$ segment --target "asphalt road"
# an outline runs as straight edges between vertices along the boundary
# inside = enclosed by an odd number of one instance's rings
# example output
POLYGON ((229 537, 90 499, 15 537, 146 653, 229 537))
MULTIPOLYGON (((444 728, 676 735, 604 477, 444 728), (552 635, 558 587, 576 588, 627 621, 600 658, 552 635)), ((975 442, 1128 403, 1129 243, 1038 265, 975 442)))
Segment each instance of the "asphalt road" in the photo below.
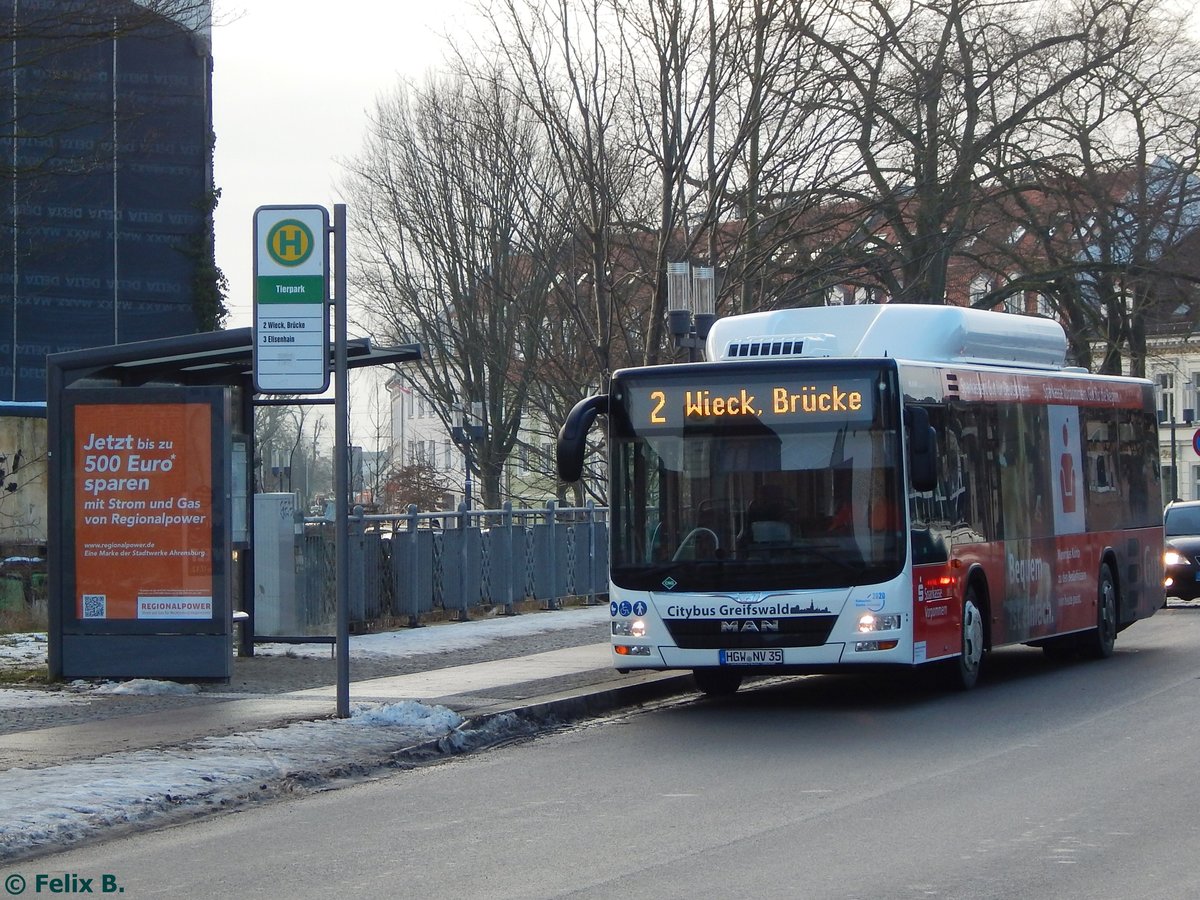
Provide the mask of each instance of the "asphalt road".
POLYGON ((749 686, 731 700, 687 698, 430 767, 18 864, 14 869, 33 887, 36 875, 75 875, 124 890, 124 897, 169 897, 660 898, 678 897, 895 898, 1193 898, 1200 895, 1196 810, 1200 808, 1200 780, 1193 774, 1200 745, 1200 609, 1170 609, 1122 633, 1112 660, 1053 664, 1028 647, 993 653, 985 680, 972 693, 946 694, 912 681, 829 677, 772 680, 749 686))

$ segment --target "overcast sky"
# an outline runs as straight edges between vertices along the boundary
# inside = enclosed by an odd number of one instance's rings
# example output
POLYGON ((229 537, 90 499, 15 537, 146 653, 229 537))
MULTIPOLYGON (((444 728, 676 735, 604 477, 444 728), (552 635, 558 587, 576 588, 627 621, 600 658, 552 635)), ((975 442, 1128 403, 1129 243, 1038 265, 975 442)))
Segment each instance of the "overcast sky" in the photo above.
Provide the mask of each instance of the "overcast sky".
POLYGON ((381 92, 389 91, 402 76, 418 79, 441 59, 445 45, 439 36, 460 27, 467 6, 463 0, 238 0, 215 0, 213 109, 216 138, 214 180, 223 193, 216 214, 216 258, 229 280, 230 327, 252 325, 252 216, 258 205, 319 204, 329 209, 342 199, 336 187, 340 172, 335 160, 356 155, 363 141, 368 112, 381 92))
MULTIPOLYGON (((342 172, 336 160, 355 156, 362 145, 368 116, 379 94, 392 91, 402 77, 417 80, 440 63, 448 46, 443 36, 462 32, 470 8, 466 0, 214 0, 213 56, 213 111, 215 135, 215 183, 222 193, 215 217, 217 263, 229 281, 227 327, 252 326, 252 221, 255 208, 266 205, 321 205, 330 210, 345 199, 336 190, 342 172)), ((369 451, 381 449, 381 425, 386 419, 380 373, 360 369, 351 374, 351 440, 369 451)), ((349 229, 354 229, 353 208, 348 209, 349 229)))

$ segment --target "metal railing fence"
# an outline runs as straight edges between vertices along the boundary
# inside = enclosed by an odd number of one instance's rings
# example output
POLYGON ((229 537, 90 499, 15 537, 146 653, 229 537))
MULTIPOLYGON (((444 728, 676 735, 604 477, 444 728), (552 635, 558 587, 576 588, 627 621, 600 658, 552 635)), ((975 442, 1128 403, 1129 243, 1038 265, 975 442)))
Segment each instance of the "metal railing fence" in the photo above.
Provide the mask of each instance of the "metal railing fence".
MULTIPOLYGON (((349 596, 351 628, 364 631, 382 623, 418 624, 422 616, 439 610, 465 619, 481 607, 495 606, 510 614, 517 603, 535 599, 546 608, 558 608, 566 598, 578 598, 588 604, 600 603, 607 591, 608 535, 607 506, 560 507, 552 501, 542 508, 469 509, 461 504, 457 511, 419 512, 414 505, 404 514, 364 515, 357 508, 349 520, 349 596)), ((323 518, 306 518, 297 550, 297 621, 304 633, 315 634, 332 627, 335 617, 335 536, 333 523, 323 518)))

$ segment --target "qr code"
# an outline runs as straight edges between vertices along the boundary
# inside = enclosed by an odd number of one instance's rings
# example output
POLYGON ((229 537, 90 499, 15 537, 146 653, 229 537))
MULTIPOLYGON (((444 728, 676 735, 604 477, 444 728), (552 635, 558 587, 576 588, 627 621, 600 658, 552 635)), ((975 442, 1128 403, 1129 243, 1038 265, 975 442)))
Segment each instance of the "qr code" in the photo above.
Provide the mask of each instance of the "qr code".
POLYGON ((83 608, 83 613, 82 618, 87 619, 102 618, 106 617, 106 594, 82 594, 83 608))

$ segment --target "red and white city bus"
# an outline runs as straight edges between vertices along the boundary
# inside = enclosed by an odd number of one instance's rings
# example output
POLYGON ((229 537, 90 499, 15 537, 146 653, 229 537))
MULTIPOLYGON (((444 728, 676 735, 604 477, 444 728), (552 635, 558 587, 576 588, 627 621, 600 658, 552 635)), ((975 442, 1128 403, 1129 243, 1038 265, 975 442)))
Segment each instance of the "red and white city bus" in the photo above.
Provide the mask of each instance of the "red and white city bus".
POLYGON ((559 475, 568 482, 580 478, 588 430, 597 414, 608 414, 611 630, 614 665, 621 670, 691 669, 705 692, 732 693, 746 675, 802 673, 874 666, 937 666, 956 687, 973 687, 989 649, 1028 643, 1053 654, 1111 655, 1117 633, 1163 605, 1162 513, 1153 386, 1147 379, 1098 376, 1064 365, 1066 342, 1061 326, 1051 320, 945 306, 867 305, 772 311, 717 320, 706 339, 708 362, 625 369, 613 374, 609 391, 577 403, 558 436, 559 475))

